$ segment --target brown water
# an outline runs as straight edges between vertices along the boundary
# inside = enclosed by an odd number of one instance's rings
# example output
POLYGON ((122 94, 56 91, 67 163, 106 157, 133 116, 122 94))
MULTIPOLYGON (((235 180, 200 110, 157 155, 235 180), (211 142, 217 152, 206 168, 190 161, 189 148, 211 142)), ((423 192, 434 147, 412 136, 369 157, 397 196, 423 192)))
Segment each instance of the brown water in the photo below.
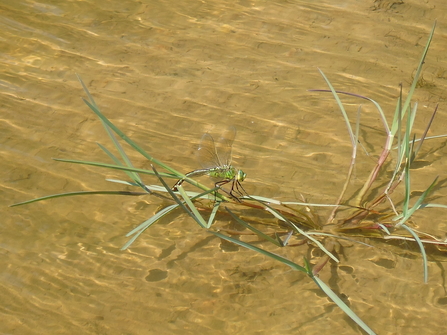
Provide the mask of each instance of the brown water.
MULTIPOLYGON (((420 133, 436 103, 441 105, 431 134, 446 133, 447 59, 445 55, 447 7, 444 1, 344 1, 305 2, 271 1, 134 1, 91 1, 65 2, 3 1, 0 7, 1 51, 0 91, 3 219, 0 228, 0 302, 0 333, 14 334, 361 334, 360 330, 303 275, 247 250, 231 251, 183 215, 171 217, 147 230, 128 252, 118 250, 126 241, 125 234, 158 210, 162 201, 149 197, 90 196, 58 199, 10 209, 9 204, 44 195, 80 190, 125 189, 104 179, 123 175, 102 169, 55 162, 52 157, 108 161, 95 142, 110 143, 99 121, 80 100, 84 94, 75 74, 81 75, 104 113, 122 130, 154 156, 185 172, 197 167, 192 155, 203 132, 219 133, 230 124, 239 129, 234 148, 234 163, 249 175, 244 184, 249 193, 291 201, 301 192, 311 201, 326 203, 335 201, 349 163, 350 145, 342 118, 330 94, 307 92, 312 88, 327 88, 316 67, 322 69, 336 88, 377 99, 391 119, 399 83, 408 88, 435 18, 438 25, 423 75, 424 85, 418 90, 419 112, 416 128, 420 133)), ((342 296, 356 313, 379 334, 447 334, 445 259, 440 253, 431 254, 429 285, 423 285, 420 252, 410 250, 410 245, 375 243, 375 248, 346 243, 339 268, 327 266, 320 277, 342 296)), ((372 105, 363 104, 361 139, 372 158, 361 153, 352 188, 359 186, 379 153, 385 137, 378 117, 372 105)), ((431 141, 421 159, 432 163, 414 172, 414 190, 423 190, 437 174, 445 185, 445 140, 431 141)), ((444 236, 447 231, 444 210, 419 213, 413 221, 417 228, 444 236)), ((284 254, 300 263, 306 248, 288 248, 284 254)), ((359 100, 346 99, 348 112, 354 119, 359 100)), ((151 168, 140 155, 129 154, 137 167, 151 168)), ((435 193, 443 197, 446 192, 442 186, 435 193)))

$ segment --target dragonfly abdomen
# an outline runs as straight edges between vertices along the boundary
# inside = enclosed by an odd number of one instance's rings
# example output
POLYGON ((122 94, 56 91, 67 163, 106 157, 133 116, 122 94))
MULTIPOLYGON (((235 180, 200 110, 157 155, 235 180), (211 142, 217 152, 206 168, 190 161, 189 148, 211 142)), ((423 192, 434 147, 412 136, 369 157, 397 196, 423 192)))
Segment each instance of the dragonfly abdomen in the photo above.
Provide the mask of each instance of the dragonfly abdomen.
POLYGON ((185 177, 200 176, 205 175, 209 173, 209 169, 199 169, 186 173, 185 177))

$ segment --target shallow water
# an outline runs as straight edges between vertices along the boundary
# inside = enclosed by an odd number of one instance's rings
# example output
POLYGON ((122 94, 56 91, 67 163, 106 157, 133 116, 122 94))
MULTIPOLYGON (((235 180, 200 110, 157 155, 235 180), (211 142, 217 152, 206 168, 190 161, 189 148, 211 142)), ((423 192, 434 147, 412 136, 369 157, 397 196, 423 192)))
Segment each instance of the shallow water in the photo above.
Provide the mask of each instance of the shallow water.
MULTIPOLYGON (((234 163, 249 175, 243 185, 249 193, 285 200, 295 200, 301 192, 310 202, 330 203, 336 200, 349 164, 351 148, 344 122, 331 95, 307 90, 327 87, 317 68, 321 69, 336 88, 379 100, 390 120, 401 83, 408 89, 434 20, 438 24, 423 74, 423 84, 415 95, 420 107, 415 128, 420 136, 435 106, 439 102, 439 112, 430 134, 445 134, 447 119, 446 114, 447 60, 445 56, 447 6, 441 1, 374 1, 362 2, 349 0, 344 2, 226 1, 139 2, 105 1, 62 2, 3 1, 1 8, 0 90, 2 175, 3 220, 0 229, 1 332, 14 334, 198 334, 361 334, 359 329, 303 275, 250 251, 228 246, 204 231, 184 215, 172 216, 147 230, 128 251, 119 251, 126 240, 125 234, 161 208, 162 201, 152 197, 99 196, 64 198, 8 209, 9 204, 44 195, 81 190, 118 190, 127 188, 107 182, 106 178, 125 178, 121 174, 98 168, 55 162, 52 157, 109 162, 95 142, 111 146, 99 120, 80 99, 84 94, 75 74, 81 75, 103 112, 129 136, 156 157, 184 172, 197 168, 193 153, 203 133, 219 134, 231 124, 239 130, 233 149, 234 163)), ((370 327, 380 334, 446 334, 445 256, 437 252, 430 253, 429 284, 423 285, 421 255, 409 244, 362 240, 374 244, 374 248, 345 242, 340 266, 327 266, 320 275, 370 327)), ((360 152, 350 192, 358 188, 373 166, 386 137, 374 106, 352 98, 345 98, 347 111, 354 121, 358 106, 362 103, 361 141, 370 156, 360 152)), ((420 192, 439 174, 438 203, 444 203, 445 140, 432 140, 422 152, 421 167, 413 172, 413 189, 420 192)), ((426 210, 412 220, 416 228, 443 237, 446 232, 445 211, 426 210)), ((299 263, 308 250, 304 247, 277 250, 299 263)), ((137 153, 128 154, 136 166, 149 169, 151 165, 137 153)))

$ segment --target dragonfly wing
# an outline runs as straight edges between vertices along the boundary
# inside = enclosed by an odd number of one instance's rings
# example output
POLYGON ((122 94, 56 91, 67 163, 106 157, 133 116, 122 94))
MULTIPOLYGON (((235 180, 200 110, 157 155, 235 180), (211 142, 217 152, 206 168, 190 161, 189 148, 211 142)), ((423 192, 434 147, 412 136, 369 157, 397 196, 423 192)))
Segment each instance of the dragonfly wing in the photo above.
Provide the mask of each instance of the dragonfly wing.
POLYGON ((230 166, 232 158, 232 148, 234 140, 236 136, 236 128, 233 126, 229 126, 224 132, 217 142, 218 152, 217 156, 220 164, 219 166, 224 166, 222 165, 230 166))
POLYGON ((196 153, 197 159, 198 161, 204 169, 213 168, 221 165, 216 150, 215 143, 213 137, 207 133, 202 136, 199 147, 196 153))

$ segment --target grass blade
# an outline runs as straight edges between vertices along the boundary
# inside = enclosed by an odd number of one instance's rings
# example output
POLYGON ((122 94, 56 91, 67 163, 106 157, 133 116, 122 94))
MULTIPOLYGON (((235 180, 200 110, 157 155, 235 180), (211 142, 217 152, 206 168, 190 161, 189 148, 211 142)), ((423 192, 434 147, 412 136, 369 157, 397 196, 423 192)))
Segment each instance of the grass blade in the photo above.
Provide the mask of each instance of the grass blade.
POLYGON ((207 227, 207 223, 194 205, 184 189, 183 186, 179 185, 178 184, 177 189, 178 191, 188 206, 194 217, 199 224, 202 228, 206 228, 207 227))
POLYGON ((416 149, 415 150, 414 159, 417 155, 424 142, 424 141, 427 137, 427 134, 431 126, 437 112, 438 108, 439 105, 437 104, 428 123, 426 128, 423 134, 419 140, 419 143, 416 149))
MULTIPOLYGON (((342 94, 355 97, 362 99, 367 100, 373 103, 377 109, 385 129, 386 133, 389 134, 390 132, 385 115, 380 105, 374 100, 370 98, 360 95, 353 93, 341 91, 336 90, 335 92, 338 94, 342 94)), ((332 92, 331 90, 319 89, 312 89, 308 91, 317 92, 332 92)))
POLYGON ((230 237, 217 232, 212 231, 208 231, 211 233, 223 239, 241 246, 246 248, 257 252, 280 262, 290 267, 294 270, 300 271, 305 273, 309 275, 308 271, 303 267, 283 257, 267 251, 252 245, 236 239, 234 239, 230 237))
POLYGON ((174 204, 164 208, 153 216, 139 225, 126 235, 126 237, 128 237, 135 234, 120 250, 125 250, 130 247, 131 244, 148 228, 154 223, 160 219, 164 216, 176 209, 178 206, 179 208, 178 204, 174 204))
POLYGON ((301 266, 283 257, 267 251, 252 245, 239 240, 234 239, 230 237, 217 232, 209 231, 213 234, 223 239, 231 242, 264 255, 273 259, 279 261, 295 270, 305 273, 312 278, 319 288, 339 307, 355 322, 364 330, 369 334, 374 335, 376 334, 352 311, 330 288, 320 279, 316 276, 313 276, 309 262, 305 258, 305 263, 306 267, 301 266))
POLYGON ((425 283, 429 282, 428 281, 428 262, 425 249, 421 240, 419 237, 411 228, 404 224, 402 224, 401 227, 408 231, 414 238, 418 245, 420 249, 423 261, 424 282, 425 283))
POLYGON ((213 209, 208 220, 208 222, 206 226, 207 229, 209 229, 214 221, 215 217, 220 206, 222 202, 223 201, 216 201, 214 204, 213 209))
POLYGON ((304 236, 313 242, 325 253, 332 259, 339 264, 339 260, 330 252, 317 240, 315 238, 308 234, 276 210, 270 206, 265 203, 259 202, 261 203, 265 206, 270 213, 279 219, 285 222, 298 233, 304 236))
POLYGON ((395 220, 400 219, 399 223, 394 227, 398 228, 403 224, 413 215, 415 211, 422 207, 422 204, 425 199, 432 190, 437 181, 438 177, 439 176, 437 176, 427 189, 423 192, 411 209, 407 211, 406 215, 402 214, 399 216, 395 218, 395 220))
POLYGON ((106 125, 116 133, 120 137, 144 157, 148 159, 148 160, 174 174, 183 178, 186 176, 180 172, 179 172, 158 160, 150 155, 137 144, 133 141, 118 128, 106 117, 100 111, 93 99, 87 88, 80 77, 78 75, 78 78, 86 93, 89 99, 89 100, 82 98, 87 105, 102 121, 106 125))
MULTIPOLYGON (((402 109, 403 113, 402 118, 403 118, 406 111, 410 106, 412 97, 414 93, 416 87, 422 70, 423 64, 425 63, 425 59, 427 55, 434 33, 436 26, 436 21, 435 21, 428 39, 424 50, 419 63, 411 86, 409 92, 405 101, 402 109)), ((391 134, 395 134, 397 130, 397 123, 393 121, 393 124, 391 128, 391 134)))
POLYGON ((46 196, 33 199, 10 205, 8 206, 10 207, 14 207, 32 203, 35 202, 42 201, 50 199, 65 197, 71 196, 86 195, 115 195, 136 196, 147 195, 147 193, 145 192, 140 192, 120 191, 79 191, 75 192, 71 192, 46 196))
POLYGON ((355 146, 356 144, 356 140, 351 126, 349 120, 348 116, 340 99, 337 93, 328 79, 320 69, 318 69, 320 73, 323 77, 330 89, 339 107, 345 121, 351 141, 352 145, 355 146))
POLYGON ((164 208, 158 212, 153 216, 145 221, 128 233, 124 236, 128 237, 134 234, 139 231, 146 229, 149 226, 154 222, 166 215, 180 206, 178 204, 174 204, 164 208))
POLYGON ((230 210, 228 207, 225 208, 236 221, 246 228, 252 231, 262 238, 274 244, 279 247, 283 247, 283 245, 276 240, 265 234, 256 228, 250 225, 241 219, 230 210))
POLYGON ((154 165, 152 165, 153 170, 155 174, 167 191, 178 205, 189 215, 203 228, 205 228, 206 224, 203 224, 199 218, 195 216, 195 214, 188 209, 183 203, 176 195, 166 183, 157 171, 154 165))
MULTIPOLYGON (((116 165, 104 163, 97 162, 85 161, 69 159, 64 159, 54 158, 52 159, 56 161, 69 163, 87 165, 101 167, 112 169, 142 173, 143 174, 154 175, 156 174, 152 171, 143 169, 127 167, 122 165, 116 165)), ((165 173, 159 173, 159 175, 163 177, 168 178, 178 179, 178 175, 165 173)))
MULTIPOLYGON (((97 143, 100 148, 114 161, 116 165, 125 166, 118 158, 105 147, 99 143, 97 143)), ((137 173, 128 171, 124 171, 130 178, 136 182, 141 183, 143 183, 140 177, 137 173)), ((122 151, 121 156, 125 156, 126 158, 126 166, 129 167, 133 168, 134 167, 131 163, 124 151, 122 151)), ((121 149, 118 150, 123 150, 117 141, 116 145, 121 149)), ((116 139, 112 132, 111 134, 110 132, 110 136, 116 139)))
POLYGON ((317 276, 313 276, 312 278, 314 281, 320 288, 338 307, 342 309, 345 314, 346 314, 358 325, 368 334, 375 335, 374 331, 363 322, 332 290, 317 276))

